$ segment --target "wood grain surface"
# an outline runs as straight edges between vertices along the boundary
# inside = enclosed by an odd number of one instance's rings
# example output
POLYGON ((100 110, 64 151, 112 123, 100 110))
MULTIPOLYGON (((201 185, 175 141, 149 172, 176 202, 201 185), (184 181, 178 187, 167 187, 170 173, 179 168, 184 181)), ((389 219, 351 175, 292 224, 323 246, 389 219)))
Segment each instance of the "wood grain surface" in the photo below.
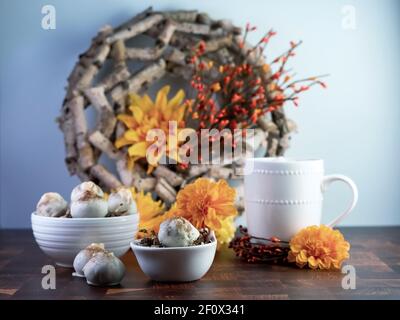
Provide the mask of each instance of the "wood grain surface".
POLYGON ((346 263, 354 266, 356 271, 356 290, 343 290, 341 283, 344 275, 340 271, 335 272, 303 270, 293 267, 259 264, 248 264, 237 259, 231 250, 224 248, 217 253, 213 266, 203 279, 189 283, 159 283, 149 280, 141 271, 131 250, 122 258, 127 268, 127 273, 120 286, 112 288, 89 287, 83 279, 71 277, 71 269, 56 267, 56 290, 43 290, 41 284, 43 275, 41 271, 43 265, 52 264, 52 261, 43 254, 35 242, 30 230, 0 230, 0 299, 400 299, 400 227, 380 227, 378 228, 341 228, 343 233, 352 246, 350 259, 346 263))

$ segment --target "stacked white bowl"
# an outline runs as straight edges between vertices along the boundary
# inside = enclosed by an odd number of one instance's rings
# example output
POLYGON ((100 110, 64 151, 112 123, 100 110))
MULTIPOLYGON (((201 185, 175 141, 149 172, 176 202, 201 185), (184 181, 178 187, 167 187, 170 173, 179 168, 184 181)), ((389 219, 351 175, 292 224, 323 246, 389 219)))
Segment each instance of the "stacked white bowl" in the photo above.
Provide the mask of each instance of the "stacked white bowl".
POLYGON ((72 267, 74 259, 78 252, 92 243, 104 243, 106 249, 112 252, 118 257, 122 256, 129 250, 131 241, 133 241, 138 230, 139 214, 128 215, 117 217, 95 218, 59 218, 39 216, 32 212, 31 218, 33 233, 37 243, 44 253, 54 260, 57 265, 64 267, 72 267))

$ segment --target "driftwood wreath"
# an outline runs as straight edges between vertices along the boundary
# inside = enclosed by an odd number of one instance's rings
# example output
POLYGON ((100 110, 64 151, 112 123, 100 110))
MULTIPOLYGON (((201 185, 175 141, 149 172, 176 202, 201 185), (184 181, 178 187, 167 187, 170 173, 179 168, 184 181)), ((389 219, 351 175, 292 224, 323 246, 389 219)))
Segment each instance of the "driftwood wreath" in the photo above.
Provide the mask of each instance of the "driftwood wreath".
MULTIPOLYGON (((57 119, 64 136, 66 155, 65 162, 71 175, 77 175, 82 181, 91 180, 98 183, 107 190, 113 189, 123 185, 135 187, 139 190, 155 192, 165 203, 174 203, 177 190, 196 177, 205 176, 213 178, 236 179, 240 181, 241 177, 235 175, 235 163, 222 166, 218 165, 192 165, 186 170, 160 165, 149 175, 137 163, 133 170, 128 170, 127 166, 126 153, 114 147, 114 141, 123 131, 122 125, 116 121, 116 115, 125 112, 128 92, 142 93, 168 73, 186 80, 191 78, 193 70, 187 59, 191 49, 202 39, 206 44, 206 55, 221 63, 235 62, 238 57, 245 54, 246 46, 240 45, 242 40, 241 29, 235 26, 228 20, 212 20, 207 14, 194 11, 156 12, 149 8, 117 28, 106 26, 95 36, 88 50, 79 56, 79 60, 68 78, 68 84, 61 116, 57 119), (139 35, 144 35, 155 39, 154 46, 145 48, 127 46, 126 41, 139 35), (97 115, 97 122, 94 130, 89 130, 85 113, 87 107, 93 107, 97 115), (107 168, 98 162, 102 152, 115 162, 115 168, 107 168), (99 80, 100 70, 104 67, 106 60, 110 61, 113 69, 99 80), (128 65, 128 61, 136 61, 144 63, 144 67, 134 73, 128 65)), ((264 146, 265 156, 278 156, 283 154, 288 145, 289 135, 295 128, 295 123, 286 119, 283 109, 279 109, 258 120, 256 132, 257 137, 255 147, 264 146)), ((249 64, 263 64, 263 57, 250 57, 249 64)))

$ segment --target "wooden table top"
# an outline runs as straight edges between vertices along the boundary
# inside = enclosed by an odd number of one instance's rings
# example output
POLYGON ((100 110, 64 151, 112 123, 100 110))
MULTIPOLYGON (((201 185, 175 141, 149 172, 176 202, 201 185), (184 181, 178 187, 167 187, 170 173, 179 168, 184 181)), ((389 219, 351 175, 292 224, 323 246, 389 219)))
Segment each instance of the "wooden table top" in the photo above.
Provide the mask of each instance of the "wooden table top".
POLYGON ((259 264, 248 264, 236 258, 231 250, 225 248, 217 253, 213 266, 203 279, 189 283, 173 283, 169 284, 150 281, 141 271, 132 252, 128 252, 122 259, 127 268, 127 273, 120 286, 113 288, 102 288, 89 286, 83 279, 71 277, 71 269, 56 267, 56 290, 44 290, 41 286, 42 276, 41 269, 43 265, 52 264, 51 260, 44 255, 36 244, 30 230, 0 230, 0 299, 400 299, 400 227, 380 227, 378 228, 340 228, 351 245, 351 257, 346 264, 354 265, 356 272, 356 289, 344 290, 341 285, 344 274, 337 272, 302 270, 294 267, 259 264))

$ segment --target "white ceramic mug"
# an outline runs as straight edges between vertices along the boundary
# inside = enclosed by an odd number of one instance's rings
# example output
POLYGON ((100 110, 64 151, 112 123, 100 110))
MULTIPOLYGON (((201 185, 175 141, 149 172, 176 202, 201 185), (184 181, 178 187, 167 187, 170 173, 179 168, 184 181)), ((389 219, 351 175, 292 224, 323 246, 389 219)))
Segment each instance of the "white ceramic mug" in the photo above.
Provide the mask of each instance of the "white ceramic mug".
POLYGON ((327 225, 334 226, 353 210, 358 200, 358 192, 355 183, 348 177, 336 174, 324 176, 324 165, 323 160, 298 160, 282 158, 248 158, 246 162, 244 180, 245 211, 249 235, 266 238, 275 236, 282 240, 288 241, 302 228, 312 225, 321 225, 323 194, 328 186, 335 181, 341 181, 347 184, 352 192, 352 201, 348 208, 327 225))

